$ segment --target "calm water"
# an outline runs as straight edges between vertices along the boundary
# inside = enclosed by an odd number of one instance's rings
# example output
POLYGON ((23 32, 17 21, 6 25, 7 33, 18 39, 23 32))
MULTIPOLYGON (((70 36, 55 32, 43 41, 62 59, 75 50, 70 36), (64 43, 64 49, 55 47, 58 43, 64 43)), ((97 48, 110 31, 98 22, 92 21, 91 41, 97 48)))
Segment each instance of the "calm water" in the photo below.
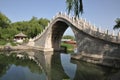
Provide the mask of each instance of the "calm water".
POLYGON ((120 80, 120 70, 118 69, 114 69, 106 67, 99 66, 88 63, 87 63, 80 61, 71 60, 70 54, 66 54, 57 52, 46 52, 46 53, 38 51, 23 51, 21 52, 0 52, 0 80, 120 80), (28 58, 28 54, 29 56, 31 59, 28 58), (19 56, 19 58, 17 57, 15 56, 19 56), (25 56, 20 56, 23 55, 25 56), (34 58, 34 61, 33 59, 34 58))

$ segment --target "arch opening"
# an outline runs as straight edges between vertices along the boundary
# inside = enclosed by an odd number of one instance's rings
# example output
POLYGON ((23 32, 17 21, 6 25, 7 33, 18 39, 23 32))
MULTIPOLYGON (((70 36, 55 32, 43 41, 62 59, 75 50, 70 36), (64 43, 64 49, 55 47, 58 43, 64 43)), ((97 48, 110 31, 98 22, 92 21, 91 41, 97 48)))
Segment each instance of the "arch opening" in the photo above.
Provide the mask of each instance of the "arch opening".
MULTIPOLYGON (((55 51, 57 51, 61 50, 61 45, 62 41, 61 43, 62 38, 64 35, 65 31, 69 28, 69 24, 66 23, 62 21, 57 21, 54 25, 53 23, 52 30, 52 40, 51 38, 52 42, 52 49, 53 47, 55 51)), ((77 43, 73 44, 75 43, 71 43, 72 41, 70 43, 67 43, 73 46, 73 48, 76 48, 77 51, 76 44, 77 43)), ((74 42, 76 42, 75 40, 75 36, 73 35, 72 35, 74 38, 74 42)), ((72 29, 71 27, 72 32, 74 33, 72 29)), ((74 50, 75 49, 73 49, 73 50, 74 50)))

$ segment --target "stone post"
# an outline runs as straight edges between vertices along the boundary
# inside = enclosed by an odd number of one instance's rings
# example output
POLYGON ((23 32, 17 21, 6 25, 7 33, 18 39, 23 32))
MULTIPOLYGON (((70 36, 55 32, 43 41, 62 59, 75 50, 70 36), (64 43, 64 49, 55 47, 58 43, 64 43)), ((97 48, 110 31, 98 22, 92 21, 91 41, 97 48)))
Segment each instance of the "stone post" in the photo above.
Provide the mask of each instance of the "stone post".
POLYGON ((117 42, 120 42, 120 32, 118 32, 117 38, 117 42))

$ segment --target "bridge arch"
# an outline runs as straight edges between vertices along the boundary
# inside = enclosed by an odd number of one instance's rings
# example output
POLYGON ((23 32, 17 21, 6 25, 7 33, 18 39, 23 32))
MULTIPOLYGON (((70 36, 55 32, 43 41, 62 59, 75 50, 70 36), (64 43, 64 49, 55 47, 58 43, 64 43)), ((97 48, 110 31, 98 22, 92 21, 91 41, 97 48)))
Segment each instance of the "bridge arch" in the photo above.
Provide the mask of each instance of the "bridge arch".
MULTIPOLYGON (((59 17, 57 18, 53 21, 53 25, 51 25, 51 29, 52 29, 52 39, 51 39, 51 42, 52 42, 52 48, 54 48, 55 50, 59 50, 60 49, 60 45, 61 45, 61 40, 64 33, 68 29, 69 26, 72 29, 72 31, 74 31, 72 27, 74 26, 70 22, 63 18, 60 18, 59 17)), ((73 33, 74 33, 74 32, 73 33)), ((74 34, 75 35, 75 34, 74 34)))
POLYGON ((107 45, 110 51, 111 48, 119 48, 120 44, 120 39, 119 39, 120 37, 119 36, 109 35, 107 31, 107 33, 101 32, 100 32, 98 28, 96 28, 87 22, 85 20, 76 18, 76 19, 73 17, 69 17, 68 15, 59 13, 59 14, 54 17, 50 22, 48 26, 43 32, 43 33, 37 36, 33 39, 31 40, 34 42, 33 46, 37 46, 41 48, 47 49, 52 48, 55 50, 60 49, 60 47, 61 39, 64 33, 69 26, 72 30, 76 39, 77 45, 78 50, 77 51, 81 53, 95 53, 97 52, 102 53, 106 53, 106 49, 102 48, 107 45), (95 46, 97 47, 94 47, 95 46), (104 52, 101 52, 102 51, 104 52))

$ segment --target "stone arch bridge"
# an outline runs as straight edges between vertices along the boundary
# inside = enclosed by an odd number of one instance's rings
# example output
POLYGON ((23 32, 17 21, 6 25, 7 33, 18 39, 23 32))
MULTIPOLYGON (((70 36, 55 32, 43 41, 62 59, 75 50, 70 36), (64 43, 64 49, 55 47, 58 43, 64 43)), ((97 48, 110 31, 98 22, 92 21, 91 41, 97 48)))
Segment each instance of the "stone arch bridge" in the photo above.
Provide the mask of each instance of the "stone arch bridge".
MULTIPOLYGON (((103 57, 107 58, 107 60, 112 59, 120 59, 120 33, 119 33, 116 35, 113 33, 108 32, 108 30, 104 31, 98 28, 93 25, 92 25, 88 22, 86 20, 72 17, 69 15, 60 12, 55 16, 53 18, 43 32, 32 39, 30 39, 29 43, 26 45, 36 47, 42 49, 44 51, 59 50, 60 48, 61 39, 64 33, 69 26, 72 30, 75 36, 77 44, 77 53, 81 54, 75 58, 80 58, 84 56, 84 60, 91 61, 92 59, 92 58, 96 58, 96 62, 99 58, 103 59, 103 57), (90 60, 89 56, 90 58, 91 56, 91 60, 90 60), (89 60, 88 59, 89 57, 89 60)), ((95 59, 94 62, 95 64, 95 59)))

